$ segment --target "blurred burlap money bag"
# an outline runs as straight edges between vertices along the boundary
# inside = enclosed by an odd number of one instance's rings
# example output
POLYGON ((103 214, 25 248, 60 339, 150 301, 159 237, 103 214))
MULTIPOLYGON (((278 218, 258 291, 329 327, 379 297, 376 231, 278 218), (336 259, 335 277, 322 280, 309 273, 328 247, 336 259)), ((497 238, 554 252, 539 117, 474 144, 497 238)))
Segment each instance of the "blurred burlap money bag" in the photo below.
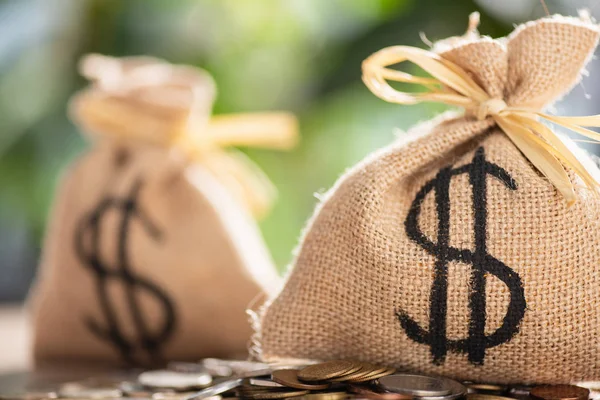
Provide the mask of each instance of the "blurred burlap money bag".
POLYGON ((540 112, 576 84, 599 39, 599 28, 587 18, 548 17, 519 27, 507 38, 495 40, 476 34, 478 15, 473 14, 467 35, 438 43, 432 52, 398 45, 373 54, 363 64, 363 80, 378 97, 401 104, 435 101, 465 108, 464 114, 449 113, 417 127, 404 138, 371 155, 344 175, 326 195, 309 224, 284 288, 258 313, 257 351, 264 360, 301 359, 356 359, 395 366, 402 370, 444 375, 463 380, 491 382, 561 382, 600 378, 600 198, 597 180, 598 168, 582 153, 539 121, 546 120, 598 141, 599 135, 581 126, 600 126, 600 116, 565 118, 540 112), (429 75, 416 76, 388 67, 404 61, 413 62, 429 75), (408 93, 392 88, 390 81, 416 84, 425 90, 408 93))
POLYGON ((255 297, 272 289, 279 279, 252 217, 266 213, 274 194, 272 186, 260 170, 240 153, 224 148, 233 145, 288 149, 296 142, 296 120, 286 113, 243 114, 210 118, 215 88, 212 78, 206 72, 192 67, 172 65, 154 58, 136 57, 119 59, 90 54, 82 62, 82 73, 94 83, 75 96, 71 105, 72 116, 79 126, 95 140, 92 149, 71 166, 58 191, 42 257, 40 274, 33 293, 34 356, 38 362, 49 359, 70 359, 117 362, 142 365, 159 364, 167 360, 195 360, 207 356, 230 356, 246 353, 251 330, 245 310, 255 297))

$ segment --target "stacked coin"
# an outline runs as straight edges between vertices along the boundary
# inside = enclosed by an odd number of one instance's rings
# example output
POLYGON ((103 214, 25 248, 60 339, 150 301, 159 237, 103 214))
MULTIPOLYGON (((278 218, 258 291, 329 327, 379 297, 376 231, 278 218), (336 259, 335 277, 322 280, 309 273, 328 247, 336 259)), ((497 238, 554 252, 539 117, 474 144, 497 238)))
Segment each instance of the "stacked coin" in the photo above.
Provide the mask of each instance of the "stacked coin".
POLYGON ((148 371, 144 372, 138 376, 138 382, 143 386, 151 388, 166 388, 180 391, 193 389, 204 388, 208 386, 212 383, 212 376, 206 372, 201 371, 189 372, 183 372, 168 370, 156 370, 154 371, 148 371))
POLYGON ((468 400, 589 400, 591 388, 594 393, 600 389, 600 382, 585 382, 578 386, 569 385, 521 386, 505 386, 486 383, 461 383, 445 378, 398 373, 392 368, 361 362, 344 360, 332 361, 306 366, 270 366, 264 363, 213 359, 206 359, 196 363, 171 363, 166 370, 145 371, 136 377, 128 373, 105 377, 93 377, 82 381, 66 383, 46 391, 39 390, 8 396, 0 396, 0 400, 45 400, 49 399, 92 400, 224 400, 237 398, 259 400, 298 398, 313 400, 369 399, 374 400, 456 400, 460 398, 468 400))
POLYGON ((569 385, 547 385, 530 387, 524 386, 516 386, 506 387, 498 385, 486 384, 471 384, 469 387, 469 393, 466 400, 563 400, 588 400, 590 397, 590 390, 581 386, 569 385))
POLYGON ((589 390, 590 391, 590 395, 589 396, 591 400, 600 400, 600 381, 585 381, 577 383, 577 386, 585 388, 589 390))
POLYGON ((386 391, 401 394, 410 398, 428 400, 452 400, 464 397, 467 393, 467 388, 460 383, 449 379, 410 374, 394 374, 378 379, 378 385, 386 391))
MULTIPOLYGON (((322 400, 335 400, 352 397, 366 397, 367 392, 374 396, 378 394, 362 386, 360 394, 356 391, 352 392, 350 386, 369 383, 377 379, 395 373, 395 368, 379 366, 364 362, 341 360, 321 363, 304 367, 300 369, 284 368, 276 369, 264 376, 259 376, 266 370, 246 370, 247 372, 237 375, 237 379, 226 381, 190 396, 187 400, 199 400, 218 395, 226 397, 230 395, 232 390, 237 397, 249 399, 279 399, 295 397, 311 398, 322 400), (241 375, 244 379, 239 379, 241 375)), ((389 400, 400 398, 397 396, 391 396, 389 400)))
MULTIPOLYGON (((297 372, 297 377, 300 381, 307 382, 340 382, 357 383, 371 381, 394 373, 397 370, 394 368, 379 366, 368 363, 352 361, 330 361, 324 363, 308 366, 297 372)), ((276 374, 281 376, 281 373, 276 374)))
POLYGON ((394 373, 395 369, 362 362, 342 360, 343 361, 331 361, 313 365, 300 369, 279 369, 272 372, 270 379, 251 379, 238 389, 237 393, 239 397, 254 399, 266 399, 285 398, 301 396, 323 400, 335 400, 349 397, 347 389, 347 384, 366 382, 394 373))

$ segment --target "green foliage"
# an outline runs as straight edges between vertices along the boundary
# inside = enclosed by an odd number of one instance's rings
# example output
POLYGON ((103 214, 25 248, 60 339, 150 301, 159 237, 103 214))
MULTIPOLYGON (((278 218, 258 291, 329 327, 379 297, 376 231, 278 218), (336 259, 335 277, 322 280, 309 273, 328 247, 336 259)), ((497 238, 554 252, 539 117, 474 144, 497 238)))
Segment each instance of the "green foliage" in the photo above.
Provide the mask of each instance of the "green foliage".
MULTIPOLYGON (((66 104, 70 95, 86 83, 76 73, 78 57, 87 52, 98 52, 117 56, 146 54, 205 68, 214 75, 220 90, 214 113, 262 110, 291 110, 300 117, 302 140, 300 146, 289 154, 260 150, 245 150, 272 178, 280 192, 280 200, 272 214, 260 223, 265 238, 281 271, 289 262, 303 226, 317 203, 314 193, 322 193, 332 185, 340 174, 372 151, 392 141, 395 128, 405 129, 416 122, 429 118, 442 108, 430 105, 402 107, 384 103, 373 96, 360 82, 360 62, 371 53, 387 45, 406 44, 420 45, 419 31, 423 30, 431 40, 463 33, 468 14, 477 7, 469 0, 439 2, 431 0, 63 0, 57 8, 53 2, 28 1, 0 3, 0 15, 9 7, 20 7, 19 19, 1 29, 14 29, 19 23, 27 27, 32 15, 42 14, 46 25, 32 40, 14 45, 19 48, 8 55, 0 54, 0 188, 0 235, 9 233, 8 229, 15 224, 26 227, 35 241, 27 244, 33 254, 39 249, 55 185, 61 172, 86 145, 66 116, 66 104)), ((496 36, 504 34, 506 29, 483 15, 483 32, 496 36)))

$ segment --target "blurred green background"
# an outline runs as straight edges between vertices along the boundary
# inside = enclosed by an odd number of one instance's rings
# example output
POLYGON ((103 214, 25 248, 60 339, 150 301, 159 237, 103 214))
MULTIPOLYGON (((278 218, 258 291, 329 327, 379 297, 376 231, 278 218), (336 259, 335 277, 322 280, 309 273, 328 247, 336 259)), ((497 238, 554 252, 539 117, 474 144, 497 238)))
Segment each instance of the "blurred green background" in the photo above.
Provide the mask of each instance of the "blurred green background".
MULTIPOLYGON (((481 11, 481 33, 501 37, 516 23, 545 14, 539 0, 486 1, 460 0, 445 1, 425 0, 24 0, 0 1, 0 301, 22 301, 36 269, 48 213, 61 171, 89 145, 66 117, 66 103, 71 95, 86 84, 77 73, 77 60, 85 53, 96 52, 117 56, 150 54, 173 62, 205 67, 216 79, 220 92, 213 112, 221 113, 263 110, 290 110, 298 115, 301 125, 302 143, 291 153, 243 149, 264 169, 279 189, 280 199, 272 213, 260 223, 262 231, 280 271, 286 270, 304 224, 317 202, 315 195, 329 188, 340 174, 372 151, 392 141, 397 131, 433 116, 443 108, 433 105, 404 107, 385 103, 371 94, 360 81, 360 62, 371 53, 388 45, 405 44, 425 47, 418 33, 423 32, 432 41, 465 32, 469 12, 481 11)), ((550 10, 574 15, 579 5, 596 6, 574 1, 547 1, 550 10)), ((595 86, 586 86, 586 94, 592 93, 595 86)), ((579 105, 578 114, 586 107, 579 105)))

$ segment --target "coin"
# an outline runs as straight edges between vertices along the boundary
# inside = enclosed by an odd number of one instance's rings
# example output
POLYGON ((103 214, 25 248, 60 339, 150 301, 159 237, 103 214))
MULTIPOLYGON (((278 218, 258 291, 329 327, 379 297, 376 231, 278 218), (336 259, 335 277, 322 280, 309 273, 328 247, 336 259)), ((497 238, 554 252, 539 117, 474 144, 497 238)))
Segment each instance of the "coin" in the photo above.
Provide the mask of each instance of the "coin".
POLYGON ((56 392, 52 391, 28 391, 30 392, 8 395, 0 395, 0 399, 5 400, 41 400, 56 399, 58 396, 56 392))
MULTIPOLYGON (((63 399, 76 400, 91 400, 95 398, 87 397, 66 397, 63 399)), ((109 400, 121 400, 124 398, 120 397, 107 397, 102 399, 109 400)), ((9 397, 5 400, 21 400, 21 399, 13 397, 9 397)), ((150 400, 148 399, 142 399, 145 400, 150 400)))
POLYGON ((351 396, 345 392, 323 392, 321 393, 310 393, 297 398, 299 399, 306 400, 342 400, 351 396))
POLYGON ((188 373, 199 373, 197 372, 211 373, 202 364, 189 362, 169 362, 166 369, 172 370, 177 372, 188 373))
POLYGON ((453 400, 465 396, 467 392, 467 388, 459 382, 445 378, 431 378, 444 382, 440 383, 446 392, 449 388, 450 392, 449 394, 438 396, 419 396, 412 393, 413 392, 406 393, 406 389, 402 390, 402 386, 399 386, 396 390, 392 389, 393 385, 402 383, 401 380, 397 380, 392 377, 401 377, 406 375, 404 374, 396 374, 380 378, 377 382, 379 386, 386 390, 398 393, 402 393, 412 395, 421 399, 419 400, 453 400))
POLYGON ((154 370, 141 373, 138 377, 138 382, 145 386, 155 388, 171 388, 180 390, 182 389, 206 387, 212 383, 212 376, 204 372, 190 373, 186 373, 167 370, 154 370))
POLYGON ((247 397, 251 399, 259 400, 264 399, 264 400, 271 399, 282 399, 292 397, 302 396, 311 393, 307 390, 297 390, 291 391, 276 390, 272 391, 268 391, 253 393, 245 393, 243 397, 247 397))
POLYGON ((583 382, 579 382, 575 384, 580 387, 586 388, 592 391, 600 391, 600 381, 585 381, 583 382))
MULTIPOLYGON (((150 396, 152 400, 183 400, 196 392, 156 392, 158 393, 154 393, 150 396)), ((126 400, 130 400, 129 398, 126 400)))
POLYGON ((272 377, 273 381, 288 387, 298 389, 316 390, 320 390, 327 389, 330 385, 326 383, 322 384, 301 382, 298 378, 298 370, 292 369, 281 369, 272 372, 272 377))
POLYGON ((504 386, 491 384, 476 383, 472 383, 467 385, 468 389, 477 393, 486 394, 494 394, 494 395, 506 393, 508 390, 508 388, 504 386))
MULTIPOLYGON (((273 388, 262 386, 253 386, 249 384, 242 384, 240 387, 236 388, 236 391, 241 392, 263 392, 277 390, 283 388, 273 388)), ((286 389, 285 387, 282 389, 286 389)))
MULTIPOLYGON (((360 376, 361 380, 363 378, 367 378, 372 376, 376 376, 390 369, 389 367, 384 366, 380 366, 367 363, 363 363, 363 367, 368 364, 368 369, 365 368, 364 375, 360 376)), ((359 379, 359 377, 357 377, 353 379, 359 379)), ((394 371, 395 373, 395 368, 394 371)))
POLYGON ((118 390, 114 389, 92 388, 87 388, 76 392, 64 391, 59 391, 59 397, 62 398, 75 399, 79 398, 96 399, 112 399, 121 397, 122 393, 118 390))
POLYGON ((34 392, 30 392, 26 393, 23 397, 24 400, 28 400, 47 399, 54 399, 58 398, 58 394, 56 392, 52 391, 38 391, 34 392))
POLYGON ((584 382, 580 382, 576 383, 577 386, 589 389, 590 391, 590 399, 596 400, 600 398, 600 382, 598 381, 586 381, 584 382))
POLYGON ((201 391, 195 393, 185 398, 184 400, 194 400, 207 399, 213 396, 219 395, 234 389, 242 385, 243 379, 238 378, 220 382, 213 385, 201 391))
POLYGON ((427 396, 443 396, 451 393, 451 389, 443 379, 420 375, 400 374, 394 374, 379 379, 379 384, 385 389, 389 391, 420 397, 427 396))
POLYGON ((538 386, 531 389, 530 396, 535 399, 542 400, 588 400, 590 392, 589 389, 583 388, 578 386, 561 384, 563 385, 550 385, 538 386))
POLYGON ((298 376, 299 379, 305 381, 321 381, 336 378, 357 371, 361 368, 361 364, 358 362, 344 360, 338 361, 331 361, 309 366, 299 371, 298 376))
POLYGON ((408 395, 404 394, 390 392, 380 393, 371 390, 364 386, 354 385, 348 385, 348 391, 359 395, 359 397, 364 398, 376 400, 412 400, 413 396, 408 395))
POLYGON ((272 375, 271 374, 273 369, 269 368, 264 368, 266 369, 261 369, 250 371, 235 373, 234 376, 238 378, 253 378, 272 375))
POLYGON ((446 383, 448 387, 451 387, 451 394, 444 396, 422 397, 418 400, 454 400, 459 398, 463 398, 467 393, 467 389, 465 386, 458 382, 450 379, 442 378, 446 383))
POLYGON ((235 393, 240 397, 250 397, 257 394, 275 391, 280 389, 267 388, 265 387, 253 387, 249 385, 243 385, 236 389, 235 393))
POLYGON ((268 379, 250 378, 249 380, 249 384, 254 386, 263 387, 273 387, 278 388, 287 387, 285 386, 272 380, 268 379))
POLYGON ((58 392, 59 397, 72 399, 77 398, 100 399, 118 398, 122 396, 121 390, 114 388, 97 388, 85 386, 78 383, 66 383, 61 386, 58 392))
POLYGON ((224 364, 223 360, 212 358, 206 358, 201 361, 201 366, 206 369, 207 372, 213 376, 224 377, 228 377, 232 375, 233 371, 230 366, 224 364))
POLYGON ((514 400, 513 398, 500 396, 487 394, 473 393, 469 393, 471 394, 467 394, 467 400, 514 400))
POLYGON ((520 385, 511 385, 511 386, 508 392, 511 397, 517 398, 521 398, 526 397, 528 399, 531 388, 530 386, 520 385))
POLYGON ((270 366, 267 364, 259 362, 232 360, 225 360, 213 358, 209 358, 202 360, 201 365, 206 368, 211 375, 225 376, 236 375, 244 375, 261 370, 269 370, 270 366))
POLYGON ((119 386, 119 388, 127 398, 148 398, 153 396, 153 392, 149 391, 142 385, 138 383, 130 382, 122 382, 119 386))
POLYGON ((390 375, 394 374, 396 372, 396 368, 391 367, 378 372, 376 371, 372 373, 359 378, 357 378, 351 381, 351 382, 358 383, 366 382, 381 378, 390 375))
POLYGON ((347 374, 341 376, 330 380, 336 382, 341 382, 350 381, 364 377, 371 374, 379 368, 369 363, 361 363, 361 368, 354 372, 347 374))

